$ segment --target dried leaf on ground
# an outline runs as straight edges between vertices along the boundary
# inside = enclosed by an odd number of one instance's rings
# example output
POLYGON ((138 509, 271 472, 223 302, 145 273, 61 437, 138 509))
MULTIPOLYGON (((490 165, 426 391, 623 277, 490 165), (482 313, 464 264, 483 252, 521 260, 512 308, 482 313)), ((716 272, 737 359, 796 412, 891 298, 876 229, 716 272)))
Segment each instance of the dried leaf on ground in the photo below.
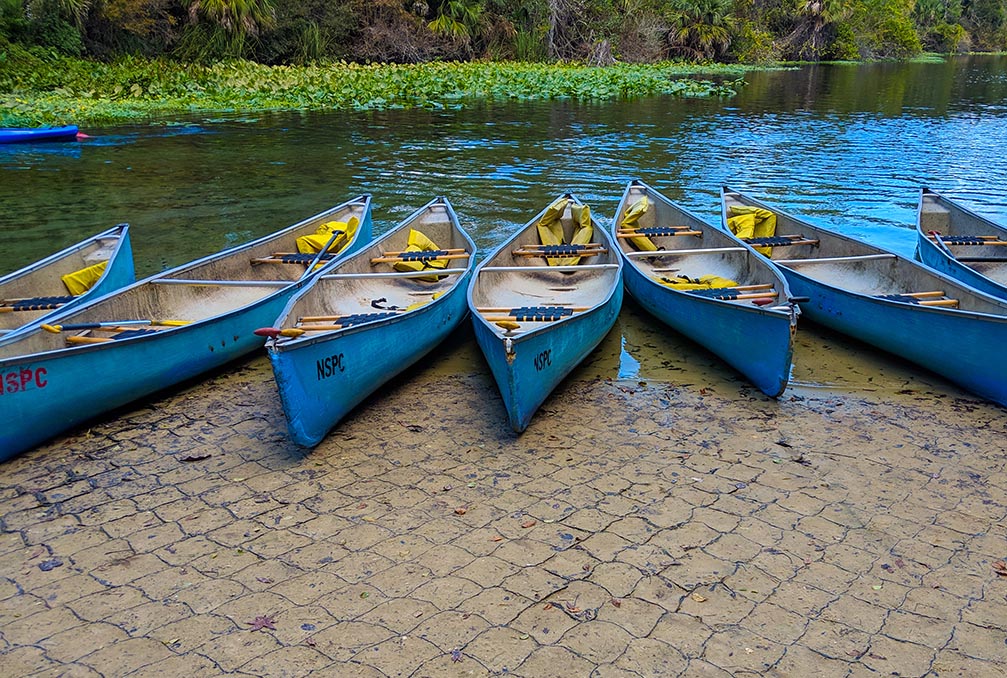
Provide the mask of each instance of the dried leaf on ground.
POLYGON ((256 631, 269 628, 267 629, 275 630, 275 620, 269 615, 261 615, 256 617, 253 621, 247 622, 251 627, 250 631, 256 631))
POLYGON ((693 592, 690 597, 696 602, 702 603, 707 601, 707 598, 697 592, 693 592))

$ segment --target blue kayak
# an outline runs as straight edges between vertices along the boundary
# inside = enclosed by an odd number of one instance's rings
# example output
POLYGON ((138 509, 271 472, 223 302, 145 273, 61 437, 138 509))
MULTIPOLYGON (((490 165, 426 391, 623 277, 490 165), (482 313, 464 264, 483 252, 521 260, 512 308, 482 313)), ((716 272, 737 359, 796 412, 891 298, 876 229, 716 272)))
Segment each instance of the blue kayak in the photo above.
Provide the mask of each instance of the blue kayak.
POLYGON ((76 141, 79 127, 71 125, 70 126, 35 128, 0 128, 0 143, 23 143, 76 141))
POLYGON ((343 244, 328 260, 333 262, 359 248, 371 235, 370 196, 364 195, 271 235, 151 277, 55 317, 9 339, 0 338, 0 403, 5 423, 0 429, 0 462, 89 419, 220 366, 262 346, 265 340, 253 334, 254 329, 272 323, 292 296, 319 273, 328 249, 343 244), (317 253, 301 256, 299 241, 322 234, 328 244, 317 253), (357 229, 321 232, 335 222, 345 225, 355 218, 357 229))
POLYGON ((623 276, 626 289, 641 305, 667 325, 710 350, 739 371, 768 396, 777 397, 784 392, 790 376, 793 342, 799 309, 791 300, 790 290, 782 273, 749 247, 740 245, 732 236, 708 224, 640 181, 630 182, 616 212, 615 234, 620 254, 624 259, 623 276), (702 280, 718 275, 721 282, 704 289, 702 280))
POLYGON ((353 256, 323 270, 317 278, 292 298, 272 328, 260 330, 256 334, 275 337, 266 344, 292 440, 303 447, 313 447, 358 404, 398 373, 406 371, 447 337, 467 316, 466 292, 474 265, 475 245, 462 228, 446 197, 433 200, 380 239, 353 256), (415 228, 437 247, 428 251, 411 250, 415 228), (430 270, 443 271, 431 276, 430 270))

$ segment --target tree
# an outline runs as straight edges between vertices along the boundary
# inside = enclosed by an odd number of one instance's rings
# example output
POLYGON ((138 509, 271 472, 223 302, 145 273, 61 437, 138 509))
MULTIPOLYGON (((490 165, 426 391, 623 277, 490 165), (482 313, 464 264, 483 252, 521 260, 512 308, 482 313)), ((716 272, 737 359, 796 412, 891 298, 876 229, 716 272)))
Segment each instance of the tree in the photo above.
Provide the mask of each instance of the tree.
POLYGON ((680 55, 696 59, 711 59, 724 56, 731 43, 731 27, 734 19, 730 14, 732 0, 675 0, 672 4, 674 11, 672 28, 668 35, 669 46, 680 55))

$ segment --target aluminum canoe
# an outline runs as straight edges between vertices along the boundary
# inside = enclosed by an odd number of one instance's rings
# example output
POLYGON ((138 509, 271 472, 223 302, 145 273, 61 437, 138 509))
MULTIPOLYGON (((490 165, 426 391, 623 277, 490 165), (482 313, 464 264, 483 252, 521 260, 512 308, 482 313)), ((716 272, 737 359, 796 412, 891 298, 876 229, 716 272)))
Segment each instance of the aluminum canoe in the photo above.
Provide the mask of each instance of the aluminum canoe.
POLYGON ((344 253, 350 253, 371 237, 370 196, 361 196, 269 236, 192 262, 146 279, 60 315, 22 335, 0 341, 0 410, 5 414, 0 433, 0 459, 11 457, 98 415, 216 368, 261 346, 265 340, 252 334, 255 328, 272 323, 292 295, 322 269, 307 264, 253 263, 276 253, 292 251, 298 236, 314 233, 320 224, 357 216, 361 223, 344 253))
POLYGON ((465 294, 475 263, 475 246, 460 224, 447 198, 439 196, 364 249, 325 271, 291 299, 274 323, 274 333, 266 345, 292 441, 302 446, 313 447, 362 400, 396 375, 410 368, 438 345, 464 320, 467 310, 465 294), (439 247, 444 274, 432 277, 430 271, 396 271, 397 254, 406 250, 411 228, 420 231, 439 247))
POLYGON ((10 337, 29 327, 135 282, 134 264, 128 224, 119 225, 81 241, 26 267, 0 277, 0 337, 10 337), (88 290, 76 296, 71 295, 61 279, 65 275, 100 263, 107 262, 104 272, 88 290))
POLYGON ((798 234, 807 244, 772 248, 771 260, 783 269, 794 294, 811 298, 801 304, 802 313, 811 320, 903 358, 939 374, 973 392, 1002 405, 1007 405, 1007 363, 997 358, 1007 340, 1007 302, 981 292, 910 259, 807 222, 725 187, 722 192, 724 226, 733 206, 754 206, 772 211, 777 217, 777 233, 798 234))
POLYGON ((1007 227, 1000 225, 929 189, 921 188, 917 214, 917 241, 916 256, 922 263, 959 280, 979 290, 1007 300, 1007 227))
MULTIPOLYGON (((571 266, 550 266, 544 257, 522 255, 541 245, 536 224, 549 211, 547 207, 493 252, 477 268, 468 291, 468 301, 477 340, 502 395, 512 429, 520 433, 526 429, 536 411, 554 389, 601 341, 615 323, 623 299, 622 262, 609 234, 594 221, 592 243, 598 252, 571 266), (533 320, 535 309, 555 309, 559 307, 570 309, 569 313, 553 320, 533 320), (496 318, 520 318, 501 325, 496 318), (507 324, 517 325, 517 329, 508 329, 507 324)), ((566 242, 570 242, 574 229, 572 207, 584 205, 571 194, 559 197, 569 201, 561 217, 566 242)))
POLYGON ((615 241, 624 260, 623 277, 627 291, 648 311, 673 329, 716 354, 769 396, 777 397, 784 392, 790 377, 794 336, 800 309, 791 300, 790 289, 782 273, 752 249, 676 204, 643 182, 633 181, 627 187, 617 209, 614 225, 615 241), (673 280, 681 275, 695 280, 704 275, 714 275, 737 282, 737 287, 717 290, 684 291, 661 283, 662 279, 673 280), (648 208, 630 229, 623 224, 630 207, 640 206, 644 197, 648 208), (646 234, 659 251, 638 251, 629 233, 646 234))

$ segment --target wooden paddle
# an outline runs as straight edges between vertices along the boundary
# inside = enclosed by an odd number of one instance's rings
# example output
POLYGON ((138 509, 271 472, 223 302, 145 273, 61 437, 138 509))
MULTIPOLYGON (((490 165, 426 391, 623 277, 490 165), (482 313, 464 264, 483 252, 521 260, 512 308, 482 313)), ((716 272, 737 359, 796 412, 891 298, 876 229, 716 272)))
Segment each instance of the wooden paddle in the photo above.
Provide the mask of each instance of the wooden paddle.
POLYGON ((656 237, 679 236, 702 236, 704 232, 693 230, 675 230, 673 233, 650 235, 644 233, 624 232, 617 233, 616 237, 620 239, 628 239, 640 237, 656 237))
POLYGON ((41 328, 46 331, 52 333, 59 333, 65 331, 72 331, 107 328, 119 328, 112 331, 122 331, 129 328, 120 326, 126 326, 133 325, 138 326, 151 325, 155 326, 176 327, 183 326, 188 324, 192 321, 178 320, 119 320, 121 321, 98 322, 70 324, 42 324, 41 328))
MULTIPOLYGON (((463 250, 462 253, 455 253, 433 256, 425 259, 419 257, 408 259, 404 259, 397 256, 392 256, 392 253, 385 253, 382 257, 371 258, 370 264, 383 263, 414 262, 422 263, 425 261, 440 261, 467 258, 471 256, 463 250)), ((437 269, 431 269, 425 273, 436 274, 437 269)), ((418 252, 415 254, 422 254, 422 252, 418 252)), ((406 254, 414 254, 410 252, 406 254)))

